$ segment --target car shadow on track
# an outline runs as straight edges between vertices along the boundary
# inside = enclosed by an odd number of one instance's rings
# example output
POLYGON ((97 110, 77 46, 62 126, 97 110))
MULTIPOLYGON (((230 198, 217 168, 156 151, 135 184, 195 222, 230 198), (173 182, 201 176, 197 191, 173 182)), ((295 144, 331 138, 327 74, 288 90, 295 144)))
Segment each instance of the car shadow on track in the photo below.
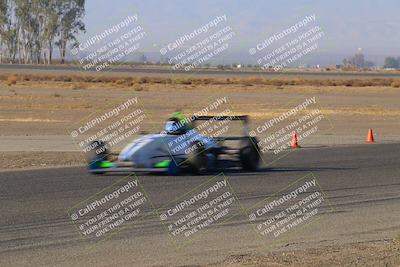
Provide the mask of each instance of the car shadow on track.
MULTIPOLYGON (((349 167, 325 167, 311 168, 313 167, 305 168, 294 167, 280 168, 276 168, 270 167, 266 168, 261 168, 256 171, 247 171, 237 167, 232 168, 219 168, 213 171, 209 172, 205 174, 210 176, 215 175, 222 173, 227 175, 242 176, 252 176, 267 175, 273 173, 299 172, 315 172, 332 171, 353 170, 357 168, 349 167)), ((134 173, 125 172, 121 173, 106 173, 100 176, 126 176, 134 173)), ((168 175, 163 173, 152 173, 140 173, 141 175, 162 176, 168 177, 172 177, 172 175, 168 175)), ((189 172, 184 172, 180 174, 174 176, 194 176, 189 172)), ((196 176, 201 176, 200 174, 196 176)))
POLYGON ((281 168, 265 167, 253 172, 246 171, 239 169, 224 169, 220 171, 226 174, 234 175, 237 176, 237 175, 244 176, 249 176, 266 175, 272 173, 298 172, 316 172, 331 171, 352 170, 356 169, 357 168, 347 167, 325 167, 311 168, 313 167, 305 168, 293 167, 281 168))

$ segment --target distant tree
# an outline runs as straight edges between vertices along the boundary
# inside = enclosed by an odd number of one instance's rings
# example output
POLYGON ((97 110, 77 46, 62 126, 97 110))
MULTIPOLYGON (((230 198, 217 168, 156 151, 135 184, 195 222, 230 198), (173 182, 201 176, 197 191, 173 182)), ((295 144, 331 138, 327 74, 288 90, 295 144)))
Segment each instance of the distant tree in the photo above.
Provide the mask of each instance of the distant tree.
POLYGON ((5 46, 7 53, 4 53, 5 57, 6 55, 10 61, 14 61, 17 53, 18 45, 18 28, 15 13, 15 4, 14 0, 6 0, 2 2, 1 14, 3 23, 1 23, 1 28, 0 35, 1 33, 2 50, 5 46))
POLYGON ((57 35, 59 28, 58 22, 59 18, 57 8, 57 4, 58 0, 42 0, 43 7, 43 16, 41 16, 41 40, 43 49, 44 49, 43 54, 44 59, 47 64, 51 64, 53 55, 53 46, 54 40, 57 35))
POLYGON ((384 68, 396 69, 399 69, 400 67, 400 58, 397 59, 393 57, 387 57, 386 59, 385 57, 384 68))
POLYGON ((3 56, 3 51, 4 39, 7 25, 8 21, 8 15, 7 0, 0 0, 0 63, 2 63, 4 55, 3 56))
POLYGON ((77 47, 78 46, 76 35, 81 32, 85 32, 85 25, 82 20, 85 13, 85 0, 57 0, 57 7, 59 18, 58 22, 59 26, 59 34, 58 32, 59 40, 55 43, 59 47, 60 53, 61 63, 63 64, 65 61, 67 47, 68 43, 71 43, 71 47, 77 47))
POLYGON ((85 31, 85 26, 82 20, 85 12, 85 0, 0 0, 0 63, 6 56, 13 62, 17 56, 19 63, 41 63, 43 58, 46 63, 50 64, 52 60, 53 46, 58 45, 60 52, 61 62, 65 61, 66 50, 68 45, 72 47, 77 46, 77 42, 76 35, 80 32, 85 31), (57 43, 54 40, 58 37, 57 43))
POLYGON ((357 53, 357 55, 356 53, 352 59, 354 67, 355 66, 359 68, 364 68, 365 66, 365 58, 363 54, 361 53, 357 53))
POLYGON ((345 58, 343 61, 343 65, 352 68, 370 68, 374 66, 376 64, 371 61, 366 61, 365 58, 364 54, 360 51, 353 56, 347 59, 345 58))

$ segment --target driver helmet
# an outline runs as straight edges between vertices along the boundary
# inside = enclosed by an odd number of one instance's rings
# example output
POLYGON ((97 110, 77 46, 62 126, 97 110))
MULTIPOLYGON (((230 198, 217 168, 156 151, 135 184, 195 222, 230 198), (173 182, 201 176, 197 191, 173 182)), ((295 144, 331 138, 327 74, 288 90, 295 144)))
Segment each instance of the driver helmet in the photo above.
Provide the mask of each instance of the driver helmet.
POLYGON ((189 126, 187 121, 185 117, 182 112, 175 112, 169 119, 166 123, 164 129, 167 133, 173 133, 177 134, 184 133, 188 130, 189 126))
POLYGON ((174 119, 171 119, 166 122, 164 130, 168 133, 174 133, 178 132, 182 125, 180 125, 179 121, 174 119))

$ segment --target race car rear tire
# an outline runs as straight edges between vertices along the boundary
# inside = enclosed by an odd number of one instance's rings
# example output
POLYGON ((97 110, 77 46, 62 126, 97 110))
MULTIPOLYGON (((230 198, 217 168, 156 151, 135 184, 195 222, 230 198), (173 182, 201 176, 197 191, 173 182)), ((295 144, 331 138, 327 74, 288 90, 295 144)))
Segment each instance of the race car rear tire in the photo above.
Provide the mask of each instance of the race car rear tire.
POLYGON ((239 155, 240 162, 243 170, 250 171, 256 171, 258 168, 260 161, 260 156, 258 150, 257 139, 254 137, 242 141, 240 150, 239 155))

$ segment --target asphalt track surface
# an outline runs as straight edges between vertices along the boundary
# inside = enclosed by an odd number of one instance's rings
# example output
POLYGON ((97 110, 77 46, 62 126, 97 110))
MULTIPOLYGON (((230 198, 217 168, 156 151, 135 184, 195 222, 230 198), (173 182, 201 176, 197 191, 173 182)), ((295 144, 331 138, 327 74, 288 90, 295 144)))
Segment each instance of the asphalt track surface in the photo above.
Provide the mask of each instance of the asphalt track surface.
MULTIPOLYGON (((258 71, 238 70, 197 70, 193 71, 175 70, 167 68, 146 68, 124 67, 108 68, 106 72, 137 75, 170 75, 172 74, 193 76, 191 75, 202 76, 245 76, 249 77, 260 76, 268 78, 290 77, 329 78, 354 78, 358 79, 369 78, 400 78, 400 73, 383 73, 353 72, 325 72, 305 71, 271 72, 258 71)), ((87 73, 91 73, 91 71, 85 71, 79 66, 69 66, 55 65, 51 66, 41 65, 31 65, 9 64, 0 64, 0 70, 7 71, 21 71, 25 70, 36 71, 56 71, 60 72, 65 71, 72 71, 74 72, 79 71, 87 73)))
MULTIPOLYGON (((311 247, 335 243, 392 238, 400 234, 400 144, 367 144, 359 146, 310 148, 297 150, 256 173, 245 173, 233 170, 223 172, 244 208, 249 207, 284 188, 289 184, 311 173, 316 178, 328 201, 323 204, 322 212, 308 227, 290 234, 286 240, 270 240, 268 244, 262 238, 256 239, 252 236, 255 231, 247 220, 240 216, 234 216, 228 221, 218 226, 212 226, 194 241, 177 248, 176 244, 167 236, 165 227, 161 224, 158 216, 154 216, 151 209, 145 211, 146 215, 140 223, 119 232, 104 241, 89 241, 82 238, 72 223, 67 212, 71 207, 93 195, 124 177, 122 176, 92 176, 82 167, 0 172, 0 266, 72 266, 92 264, 96 266, 122 265, 127 266, 166 266, 201 264, 220 260, 232 254, 241 254, 254 251, 264 253, 274 249, 311 247)), ((137 174, 139 180, 156 210, 213 177, 213 175, 201 176, 170 176, 137 174)))

